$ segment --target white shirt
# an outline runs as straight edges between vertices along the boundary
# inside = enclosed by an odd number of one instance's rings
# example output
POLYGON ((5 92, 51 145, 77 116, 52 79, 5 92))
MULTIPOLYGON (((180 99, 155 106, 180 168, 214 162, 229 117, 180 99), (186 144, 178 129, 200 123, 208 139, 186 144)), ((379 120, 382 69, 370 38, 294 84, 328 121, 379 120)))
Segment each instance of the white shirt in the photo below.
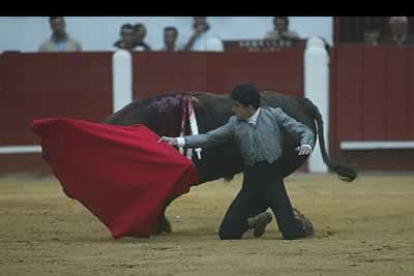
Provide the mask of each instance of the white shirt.
POLYGON ((256 125, 257 120, 260 113, 260 109, 261 111, 260 107, 259 107, 254 114, 250 117, 249 117, 247 122, 251 124, 256 125))
POLYGON ((191 49, 191 51, 208 51, 223 52, 224 50, 224 46, 220 38, 209 31, 206 32, 201 34, 196 40, 193 45, 191 49))

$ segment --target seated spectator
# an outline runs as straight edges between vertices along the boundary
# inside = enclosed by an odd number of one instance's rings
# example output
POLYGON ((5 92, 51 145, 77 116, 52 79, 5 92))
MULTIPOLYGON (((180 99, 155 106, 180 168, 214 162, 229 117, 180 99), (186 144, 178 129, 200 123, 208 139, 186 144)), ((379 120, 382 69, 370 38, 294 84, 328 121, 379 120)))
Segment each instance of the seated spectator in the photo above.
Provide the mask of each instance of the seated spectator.
POLYGON ((65 30, 66 26, 64 17, 60 16, 52 16, 54 17, 49 17, 49 21, 52 32, 51 37, 42 43, 39 48, 39 52, 56 52, 61 51, 63 52, 82 51, 82 47, 80 42, 68 34, 65 30))
POLYGON ((138 23, 134 25, 135 37, 134 42, 135 40, 135 50, 140 51, 149 51, 152 49, 151 48, 144 40, 147 34, 147 30, 146 26, 142 23, 138 23))
POLYGON ((120 31, 120 35, 121 39, 115 42, 114 45, 116 48, 121 49, 132 51, 135 47, 135 31, 134 27, 130 24, 124 24, 123 26, 122 24, 120 31))
POLYGON ((397 45, 400 46, 404 45, 413 44, 414 40, 413 36, 409 34, 408 25, 408 21, 407 17, 390 17, 389 22, 391 36, 385 39, 384 38, 383 44, 397 45))
POLYGON ((194 17, 193 20, 194 20, 193 27, 194 32, 182 49, 186 51, 216 51, 220 52, 224 51, 224 47, 223 43, 220 38, 213 34, 208 23, 207 22, 206 17, 194 17))
POLYGON ((289 18, 287 17, 274 17, 273 21, 274 29, 275 30, 270 31, 265 35, 265 39, 268 40, 276 40, 280 41, 281 46, 292 46, 297 44, 300 38, 297 32, 289 30, 289 18))
POLYGON ((376 46, 378 45, 381 34, 381 32, 380 28, 376 27, 370 27, 365 29, 363 36, 363 42, 369 45, 376 46))
POLYGON ((181 49, 180 48, 177 44, 178 35, 178 31, 176 27, 169 26, 164 28, 164 46, 160 49, 163 51, 178 51, 181 49))

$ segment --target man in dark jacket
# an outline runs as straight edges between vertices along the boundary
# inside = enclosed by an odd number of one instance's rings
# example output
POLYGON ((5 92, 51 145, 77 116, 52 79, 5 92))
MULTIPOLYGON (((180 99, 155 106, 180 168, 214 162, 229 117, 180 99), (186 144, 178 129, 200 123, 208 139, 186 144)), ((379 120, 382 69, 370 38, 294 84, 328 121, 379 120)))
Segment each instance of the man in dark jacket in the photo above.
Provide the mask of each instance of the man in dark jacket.
POLYGON ((135 42, 135 34, 134 27, 130 24, 124 24, 123 26, 122 24, 120 31, 120 35, 121 39, 115 42, 114 45, 116 48, 130 51, 134 50, 135 46, 134 44, 135 42))

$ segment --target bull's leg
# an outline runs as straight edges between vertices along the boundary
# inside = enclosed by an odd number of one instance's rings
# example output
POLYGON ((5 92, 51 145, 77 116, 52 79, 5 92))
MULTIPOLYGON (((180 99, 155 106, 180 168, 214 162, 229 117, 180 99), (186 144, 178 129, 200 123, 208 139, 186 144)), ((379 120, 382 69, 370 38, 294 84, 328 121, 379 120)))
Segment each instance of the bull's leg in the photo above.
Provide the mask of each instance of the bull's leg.
POLYGON ((163 212, 160 216, 158 220, 156 228, 154 232, 154 234, 169 233, 173 232, 172 231, 171 225, 168 219, 165 214, 165 212, 163 212))
POLYGON ((173 198, 168 200, 167 200, 161 213, 158 219, 158 221, 155 229, 153 234, 170 233, 172 232, 172 228, 170 223, 165 214, 167 208, 170 204, 175 198, 173 198))

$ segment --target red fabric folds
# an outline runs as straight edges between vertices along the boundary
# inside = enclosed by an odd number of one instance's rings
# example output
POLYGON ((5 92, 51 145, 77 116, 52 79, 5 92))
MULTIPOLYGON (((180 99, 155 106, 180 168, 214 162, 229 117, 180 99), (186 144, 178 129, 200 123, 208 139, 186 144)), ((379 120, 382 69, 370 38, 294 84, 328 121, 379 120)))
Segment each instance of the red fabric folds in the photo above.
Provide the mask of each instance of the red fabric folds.
POLYGON ((51 118, 47 119, 34 120, 30 129, 41 137, 42 154, 65 191, 81 203, 103 223, 108 227, 115 239, 125 236, 148 237, 154 229, 158 218, 167 199, 175 197, 188 192, 191 184, 195 183, 199 177, 195 165, 173 148, 165 143, 157 143, 159 137, 144 125, 126 126, 118 126, 94 123, 78 120, 63 118, 51 118))

